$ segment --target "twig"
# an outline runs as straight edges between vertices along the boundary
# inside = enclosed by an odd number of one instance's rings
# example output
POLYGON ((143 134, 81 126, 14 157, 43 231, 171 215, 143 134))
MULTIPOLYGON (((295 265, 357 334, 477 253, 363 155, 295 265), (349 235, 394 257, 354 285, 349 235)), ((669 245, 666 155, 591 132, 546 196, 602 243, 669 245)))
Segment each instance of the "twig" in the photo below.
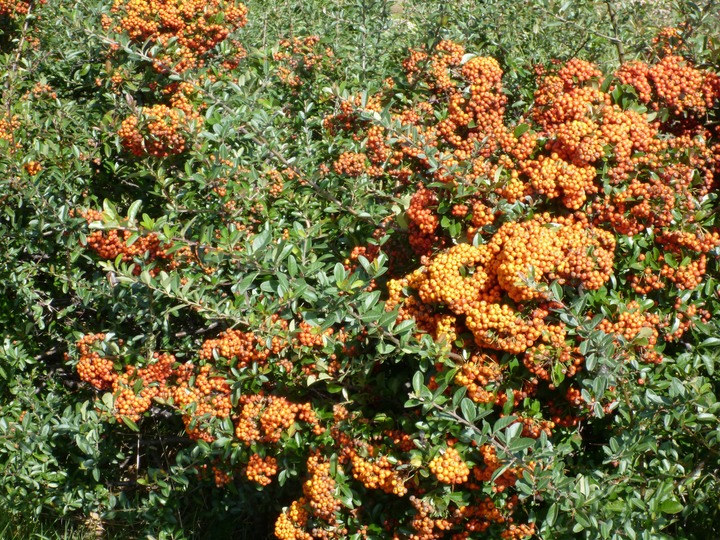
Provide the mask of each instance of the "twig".
POLYGON ((22 30, 21 29, 20 38, 17 45, 16 50, 10 69, 7 74, 5 89, 3 99, 6 105, 7 113, 9 115, 11 110, 11 106, 14 100, 12 98, 12 93, 15 87, 14 80, 17 73, 19 62, 26 39, 31 18, 31 14, 32 4, 30 4, 30 8, 26 14, 22 30))
POLYGON ((54 355, 62 351, 65 348, 59 348, 58 346, 54 346, 54 347, 35 356, 34 358, 37 362, 43 359, 54 355))
POLYGON ((598 37, 609 40, 610 42, 615 43, 619 41, 622 43, 620 39, 616 37, 608 35, 588 27, 582 25, 574 21, 565 18, 545 8, 538 6, 538 8, 545 14, 549 15, 559 21, 572 26, 580 29, 584 31, 589 32, 598 37))
POLYGON ((618 59, 620 64, 625 64, 625 54, 623 42, 618 38, 619 32, 616 15, 614 10, 612 6, 612 0, 605 0, 605 2, 615 38, 616 38, 614 43, 618 53, 618 59))
MULTIPOLYGON (((201 335, 206 333, 218 327, 219 323, 217 321, 212 323, 207 327, 199 330, 193 331, 193 335, 201 335)), ((185 331, 174 333, 174 337, 179 338, 186 337, 189 333, 185 331)))

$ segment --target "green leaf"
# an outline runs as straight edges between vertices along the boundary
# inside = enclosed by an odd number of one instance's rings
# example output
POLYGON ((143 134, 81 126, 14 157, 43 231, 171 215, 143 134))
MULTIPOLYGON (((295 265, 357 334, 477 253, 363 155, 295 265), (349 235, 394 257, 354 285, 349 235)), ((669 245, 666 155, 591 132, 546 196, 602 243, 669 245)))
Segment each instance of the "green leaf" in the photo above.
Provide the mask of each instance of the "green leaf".
POLYGON ((466 397, 461 400, 461 409, 464 417, 468 422, 473 423, 476 417, 477 412, 476 407, 473 401, 466 397))
POLYGON ((417 396, 421 395, 421 392, 424 386, 424 376, 422 372, 418 371, 414 374, 412 381, 412 387, 414 392, 417 396))
POLYGON ((139 432, 139 428, 135 422, 130 418, 126 416, 122 415, 121 418, 123 422, 128 427, 133 431, 135 432, 139 432))
POLYGON ((523 134, 527 132, 531 129, 530 125, 523 123, 524 124, 520 124, 515 128, 513 133, 514 137, 519 139, 523 134))
POLYGON ((139 211, 142 206, 143 202, 142 200, 136 200, 129 206, 127 218, 129 226, 135 226, 136 217, 139 211))
POLYGON ((684 505, 675 499, 669 499, 664 501, 660 504, 659 509, 662 513, 669 514, 675 514, 680 513, 684 509, 684 505))
POLYGON ((116 221, 118 217, 116 209, 112 202, 107 199, 103 199, 103 212, 109 221, 116 221))
POLYGON ((498 419, 493 426, 493 433, 497 433, 517 420, 515 416, 505 416, 498 419))
POLYGON ((344 266, 338 262, 334 268, 334 276, 336 284, 340 284, 346 280, 346 272, 344 266))
POLYGON ((271 233, 270 229, 266 228, 264 230, 255 236, 252 242, 251 247, 251 252, 256 253, 263 248, 268 245, 271 239, 271 233))
POLYGON ((548 527, 552 527, 557 519, 558 511, 558 507, 557 503, 553 503, 550 507, 546 516, 545 523, 548 527))

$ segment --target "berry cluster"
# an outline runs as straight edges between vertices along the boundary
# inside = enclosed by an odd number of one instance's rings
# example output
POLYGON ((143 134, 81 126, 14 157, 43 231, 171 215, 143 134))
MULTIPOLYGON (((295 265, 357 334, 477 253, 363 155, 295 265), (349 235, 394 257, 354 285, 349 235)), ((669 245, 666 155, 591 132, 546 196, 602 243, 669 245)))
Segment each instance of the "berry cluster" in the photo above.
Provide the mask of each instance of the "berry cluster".
POLYGON ((124 147, 134 155, 141 157, 147 155, 163 158, 174 155, 180 154, 185 151, 188 138, 195 133, 202 122, 202 117, 193 107, 183 93, 178 93, 171 100, 170 105, 158 104, 148 107, 140 108, 137 114, 129 116, 124 119, 118 132, 124 147))
POLYGON ((121 373, 113 383, 112 390, 115 397, 116 418, 128 418, 137 422, 140 418, 150 407, 154 398, 166 398, 170 395, 166 382, 172 373, 173 367, 176 361, 173 355, 166 353, 153 353, 153 363, 143 368, 136 368, 132 366, 127 366, 124 373, 121 373))
MULTIPOLYGON (((33 3, 33 0, 0 0, 0 17, 7 17, 11 19, 15 19, 20 18, 28 14, 33 3)), ((48 0, 39 0, 39 4, 45 4, 48 0)))
POLYGON ((199 358, 203 361, 210 362, 217 356, 236 361, 235 365, 239 368, 246 367, 254 363, 260 365, 264 364, 271 354, 278 354, 285 345, 278 337, 273 337, 272 348, 266 348, 261 340, 252 332, 242 332, 238 330, 228 329, 220 334, 217 338, 211 338, 204 341, 198 353, 199 358))
POLYGON ((452 314, 465 317, 464 326, 474 335, 477 346, 517 353, 523 352, 547 331, 547 310, 536 310, 524 317, 521 311, 502 301, 503 293, 515 302, 544 301, 548 291, 538 285, 545 280, 583 286, 588 289, 597 289, 608 280, 612 272, 615 241, 611 234, 590 225, 584 215, 552 218, 546 213, 523 223, 509 222, 500 227, 489 243, 478 246, 460 244, 437 254, 424 267, 398 280, 391 280, 388 285, 389 297, 385 308, 390 310, 401 303, 400 319, 414 317, 420 327, 438 337, 439 308, 449 310, 452 314), (417 292, 405 297, 401 296, 403 289, 417 292))
POLYGON ((354 478, 362 483, 366 488, 373 489, 379 489, 389 494, 393 494, 399 496, 404 496, 408 491, 396 468, 403 463, 391 463, 387 456, 381 456, 375 459, 371 460, 363 458, 355 451, 351 449, 351 457, 352 473, 354 478))
POLYGON ((332 165, 336 173, 350 177, 357 177, 363 174, 366 170, 366 154, 350 152, 344 152, 339 157, 337 161, 332 165))
POLYGON ((704 115, 720 98, 720 76, 694 67, 681 56, 668 54, 656 64, 650 65, 637 61, 622 65, 615 75, 623 83, 633 87, 642 101, 656 108, 667 107, 676 115, 687 113, 694 115, 704 115))
POLYGON ((313 536, 306 532, 305 528, 307 525, 309 517, 309 513, 306 508, 307 500, 301 497, 300 499, 293 501, 291 505, 282 512, 276 521, 274 531, 275 536, 280 540, 313 540, 313 536))
POLYGON ((165 48, 163 52, 155 61, 156 69, 162 72, 170 69, 180 72, 203 65, 203 57, 228 37, 230 33, 246 24, 248 10, 244 5, 234 0, 211 0, 207 1, 185 0, 178 2, 169 2, 165 0, 115 0, 112 9, 117 22, 115 32, 127 34, 132 41, 140 44, 150 41, 165 48), (175 47, 169 48, 171 41, 176 41, 175 47))
POLYGON ((233 410, 230 397, 231 389, 225 377, 218 373, 213 371, 213 366, 209 364, 203 365, 198 369, 189 362, 178 367, 175 373, 175 383, 171 389, 170 394, 179 410, 183 412, 183 420, 188 434, 191 438, 211 442, 215 439, 207 423, 215 418, 226 418, 230 416, 233 410))
POLYGON ((81 380, 87 382, 99 390, 108 390, 112 388, 118 376, 114 369, 113 361, 100 354, 95 344, 103 341, 107 336, 103 333, 97 334, 88 334, 82 337, 76 344, 79 359, 76 366, 77 372, 81 380))
MULTIPOLYGON (((191 250, 186 246, 178 248, 170 244, 161 242, 156 232, 143 235, 139 235, 135 232, 128 229, 111 229, 107 230, 97 229, 86 236, 87 247, 98 255, 101 259, 115 261, 119 256, 124 263, 131 263, 140 261, 145 263, 156 262, 160 264, 149 269, 150 275, 156 275, 162 270, 172 270, 177 268, 186 261, 192 258, 191 250)), ((104 221, 103 213, 92 209, 77 211, 89 223, 104 221)), ((134 267, 133 272, 138 276, 143 268, 139 265, 134 267)))
POLYGON ((599 323, 598 328, 608 334, 613 334, 623 338, 627 342, 636 345, 628 351, 636 350, 639 357, 642 361, 649 363, 658 363, 662 362, 662 356, 653 349, 659 338, 658 327, 660 323, 660 317, 656 314, 644 311, 638 302, 633 300, 619 307, 618 313, 610 319, 604 319, 599 323))
POLYGON ((15 139, 14 131, 20 127, 20 123, 18 118, 15 114, 14 116, 0 116, 0 140, 5 141, 9 144, 9 150, 11 152, 20 147, 20 142, 14 143, 15 139))
POLYGON ((312 514, 316 517, 328 523, 333 523, 335 520, 335 514, 340 508, 340 502, 335 495, 336 483, 330 474, 330 463, 317 455, 311 455, 307 461, 307 466, 310 477, 303 485, 303 493, 309 504, 312 514))
POLYGON ((130 364, 119 374, 114 363, 120 361, 122 355, 110 355, 107 348, 110 336, 101 333, 84 335, 76 344, 78 359, 76 369, 80 379, 90 384, 97 389, 112 391, 114 398, 114 414, 117 419, 126 418, 135 421, 139 420, 141 415, 149 409, 154 398, 168 398, 171 394, 171 389, 166 383, 173 373, 175 357, 167 353, 154 353, 151 363, 139 369, 130 364))
POLYGON ((461 484, 468 481, 470 470, 456 449, 451 446, 431 460, 428 466, 431 472, 437 477, 438 481, 448 484, 461 484))
POLYGON ((320 425, 314 410, 309 403, 299 404, 292 403, 283 397, 254 394, 255 395, 242 396, 240 400, 241 405, 236 423, 235 436, 248 445, 258 442, 267 443, 277 443, 281 438, 297 420, 302 421, 312 426, 314 433, 321 433, 323 429, 320 425))
POLYGON ((326 73, 337 65, 337 61, 331 48, 320 46, 320 36, 311 35, 303 38, 297 37, 290 39, 284 39, 279 42, 279 50, 273 54, 273 59, 278 62, 277 75, 281 82, 297 91, 299 87, 316 73, 326 73))
POLYGON ((467 361, 462 364, 461 369, 455 376, 456 383, 467 388, 467 394, 469 398, 478 403, 495 403, 497 399, 498 384, 502 383, 503 373, 503 366, 497 360, 497 358, 491 355, 484 354, 482 355, 474 355, 467 361))
MULTIPOLYGON (((473 468, 473 474, 476 480, 483 482, 489 482, 497 470, 504 465, 498 457, 496 449, 493 446, 485 444, 479 448, 484 464, 473 468)), ((505 491, 506 489, 515 485, 520 474, 520 471, 513 468, 508 468, 495 480, 491 491, 499 493, 505 491)))
POLYGON ((34 176, 38 174, 42 171, 42 166, 39 162, 35 161, 29 161, 22 166, 30 176, 34 176))
POLYGON ((246 471, 246 475, 249 480, 257 483, 264 487, 272 482, 271 477, 277 474, 277 459, 271 456, 263 458, 257 454, 253 454, 249 459, 246 471))

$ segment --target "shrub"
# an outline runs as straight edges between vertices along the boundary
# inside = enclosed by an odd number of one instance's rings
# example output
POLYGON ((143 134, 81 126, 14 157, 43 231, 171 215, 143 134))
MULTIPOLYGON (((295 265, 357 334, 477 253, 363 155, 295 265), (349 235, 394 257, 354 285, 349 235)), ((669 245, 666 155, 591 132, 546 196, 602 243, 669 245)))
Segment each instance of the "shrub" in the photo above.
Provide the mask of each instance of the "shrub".
POLYGON ((697 35, 717 8, 685 6, 685 25, 662 29, 648 48, 630 41, 625 25, 652 15, 652 7, 631 2, 561 6, 551 2, 522 5, 513 38, 478 20, 488 6, 370 2, 298 5, 293 27, 283 28, 293 5, 262 11, 260 4, 131 2, 35 5, 13 18, 0 129, 2 276, 0 372, 2 502, 10 511, 12 530, 22 534, 21 516, 70 520, 109 536, 333 538, 641 538, 704 537, 717 526, 717 404, 715 385, 720 235, 715 222, 720 153, 717 128, 720 82, 710 43, 698 43, 697 35), (519 38, 539 11, 558 22, 531 57, 519 38), (588 42, 585 56, 571 37, 575 31, 588 42), (321 8, 335 17, 335 27, 317 18, 321 8), (350 16, 367 24, 350 31, 350 16))

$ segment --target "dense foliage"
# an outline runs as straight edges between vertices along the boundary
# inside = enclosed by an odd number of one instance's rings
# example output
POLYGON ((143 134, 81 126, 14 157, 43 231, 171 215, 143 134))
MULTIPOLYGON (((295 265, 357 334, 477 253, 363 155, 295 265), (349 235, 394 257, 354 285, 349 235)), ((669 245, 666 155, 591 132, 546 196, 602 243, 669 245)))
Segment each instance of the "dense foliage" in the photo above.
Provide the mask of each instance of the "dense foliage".
POLYGON ((716 371, 720 338, 720 230, 716 222, 720 173, 719 8, 712 2, 622 0, 612 2, 315 0, 311 1, 163 0, 66 1, 0 0, 0 496, 2 536, 24 538, 51 530, 78 538, 384 538, 421 540, 479 538, 705 538, 720 534, 720 409, 716 371))

